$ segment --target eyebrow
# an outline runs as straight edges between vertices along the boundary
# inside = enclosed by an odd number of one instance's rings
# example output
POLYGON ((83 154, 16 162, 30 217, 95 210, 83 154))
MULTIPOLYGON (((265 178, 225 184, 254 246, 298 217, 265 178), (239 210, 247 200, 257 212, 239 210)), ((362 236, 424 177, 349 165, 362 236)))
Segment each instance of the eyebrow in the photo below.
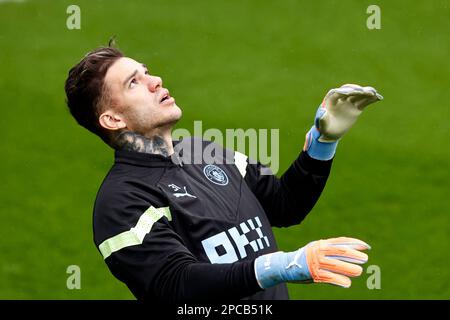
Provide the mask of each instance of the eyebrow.
MULTIPOLYGON (((124 80, 123 84, 124 88, 130 80, 134 77, 135 77, 138 72, 137 68, 133 73, 124 80)), ((148 70, 147 66, 144 64, 140 64, 142 65, 144 69, 148 70)))

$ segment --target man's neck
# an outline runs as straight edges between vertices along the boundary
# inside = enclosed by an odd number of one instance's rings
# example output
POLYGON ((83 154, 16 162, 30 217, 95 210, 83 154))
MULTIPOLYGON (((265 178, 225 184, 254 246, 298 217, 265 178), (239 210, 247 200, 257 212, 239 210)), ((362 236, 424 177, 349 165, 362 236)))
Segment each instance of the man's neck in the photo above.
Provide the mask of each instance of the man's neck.
POLYGON ((151 137, 147 137, 131 131, 124 131, 117 136, 114 143, 115 149, 132 151, 144 153, 155 154, 159 154, 167 157, 173 154, 174 151, 172 143, 172 138, 170 132, 164 135, 160 134, 152 135, 151 137))

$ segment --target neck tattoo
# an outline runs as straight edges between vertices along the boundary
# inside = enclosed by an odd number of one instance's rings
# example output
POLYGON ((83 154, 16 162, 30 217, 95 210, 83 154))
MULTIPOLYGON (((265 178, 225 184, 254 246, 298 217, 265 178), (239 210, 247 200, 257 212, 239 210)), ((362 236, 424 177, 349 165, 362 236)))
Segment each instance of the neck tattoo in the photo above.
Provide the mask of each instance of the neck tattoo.
POLYGON ((130 131, 126 131, 118 135, 116 139, 115 144, 116 149, 139 152, 143 153, 156 154, 160 154, 164 156, 169 156, 168 148, 167 144, 164 139, 160 136, 156 136, 149 138, 145 137, 141 135, 130 131))

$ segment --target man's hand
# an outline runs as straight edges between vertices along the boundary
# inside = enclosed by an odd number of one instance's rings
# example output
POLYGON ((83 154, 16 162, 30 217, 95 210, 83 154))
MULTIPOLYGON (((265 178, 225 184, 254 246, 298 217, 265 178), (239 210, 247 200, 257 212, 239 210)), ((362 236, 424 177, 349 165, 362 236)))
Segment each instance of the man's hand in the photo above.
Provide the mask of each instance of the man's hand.
POLYGON ((358 264, 363 264, 367 262, 368 256, 359 250, 371 249, 369 245, 362 241, 357 239, 345 237, 340 237, 323 240, 314 241, 294 252, 276 252, 258 257, 255 261, 255 272, 257 280, 261 288, 268 288, 283 282, 308 283, 312 282, 321 283, 327 283, 347 288, 351 286, 351 281, 349 277, 354 277, 359 276, 362 272, 362 267, 358 264))
POLYGON ((325 97, 317 112, 315 123, 321 134, 319 138, 319 142, 331 142, 336 141, 342 137, 351 127, 365 108, 370 104, 383 99, 383 98, 373 87, 363 87, 353 84, 345 84, 339 88, 330 90, 325 97))
POLYGON ((306 135, 305 144, 303 149, 312 157, 319 160, 330 160, 334 155, 338 140, 350 129, 364 109, 370 104, 383 99, 383 98, 373 87, 363 87, 353 84, 345 84, 339 88, 333 89, 328 92, 316 113, 314 125, 306 135))

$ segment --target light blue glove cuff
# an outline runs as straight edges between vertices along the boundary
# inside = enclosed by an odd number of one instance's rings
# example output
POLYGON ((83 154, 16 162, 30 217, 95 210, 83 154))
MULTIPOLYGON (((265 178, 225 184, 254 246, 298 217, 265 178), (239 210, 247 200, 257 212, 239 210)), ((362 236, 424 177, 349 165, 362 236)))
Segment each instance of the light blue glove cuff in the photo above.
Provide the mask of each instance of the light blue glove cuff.
POLYGON ((296 251, 287 253, 283 252, 277 252, 261 256, 255 259, 255 273, 259 286, 264 289, 274 286, 280 283, 289 281, 304 282, 310 282, 312 278, 308 269, 304 247, 296 251))
POLYGON ((332 159, 335 154, 338 143, 338 141, 330 142, 321 142, 318 140, 321 134, 320 133, 316 126, 313 126, 308 132, 306 136, 305 148, 304 148, 310 157, 315 159, 324 161, 332 159))

